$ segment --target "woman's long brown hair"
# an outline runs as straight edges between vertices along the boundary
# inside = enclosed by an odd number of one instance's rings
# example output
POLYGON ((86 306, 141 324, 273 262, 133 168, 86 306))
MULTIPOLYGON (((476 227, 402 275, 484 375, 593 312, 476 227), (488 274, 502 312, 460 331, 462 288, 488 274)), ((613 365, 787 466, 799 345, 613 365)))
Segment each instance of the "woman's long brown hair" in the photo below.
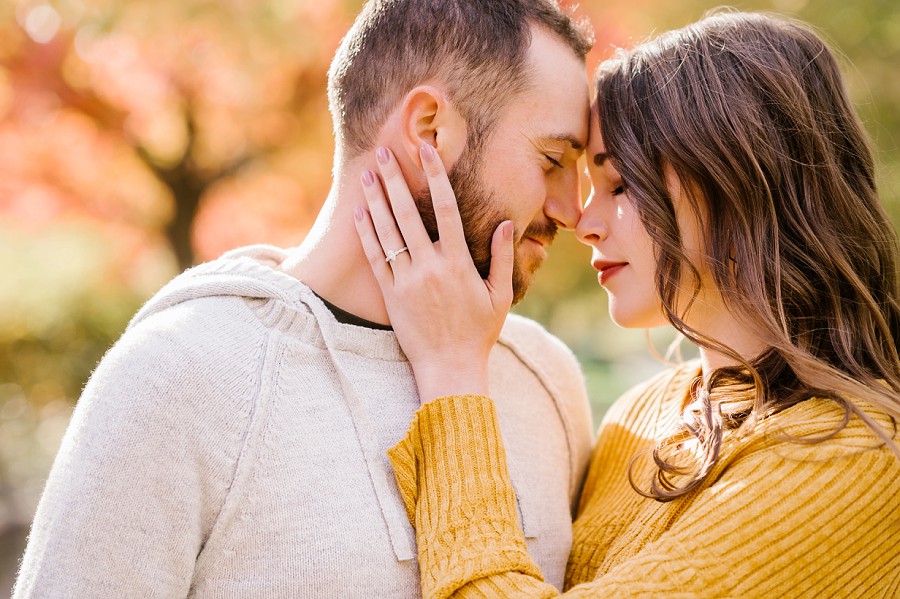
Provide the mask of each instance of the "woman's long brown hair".
POLYGON ((701 485, 719 457, 723 429, 754 426, 759 420, 814 396, 832 398, 845 409, 844 426, 855 414, 899 454, 894 432, 876 424, 859 406, 866 403, 895 418, 900 417, 900 303, 898 299, 898 239, 876 193, 873 158, 866 134, 851 105, 834 55, 815 33, 801 23, 762 14, 730 12, 713 15, 614 57, 598 69, 599 116, 604 143, 657 250, 657 290, 668 320, 693 343, 729 355, 738 366, 708 373, 698 392, 698 412, 683 418, 680 434, 660 442, 653 451, 657 472, 646 494, 662 501, 676 498, 701 485), (668 169, 676 173, 701 223, 708 270, 731 312, 754 328, 769 349, 750 361, 684 323, 685 298, 696 297, 700 283, 698 272, 685 255, 666 178, 668 169), (684 435, 696 437, 698 449, 688 471, 663 457, 684 435), (723 416, 717 394, 740 387, 749 389, 749 409, 723 416))

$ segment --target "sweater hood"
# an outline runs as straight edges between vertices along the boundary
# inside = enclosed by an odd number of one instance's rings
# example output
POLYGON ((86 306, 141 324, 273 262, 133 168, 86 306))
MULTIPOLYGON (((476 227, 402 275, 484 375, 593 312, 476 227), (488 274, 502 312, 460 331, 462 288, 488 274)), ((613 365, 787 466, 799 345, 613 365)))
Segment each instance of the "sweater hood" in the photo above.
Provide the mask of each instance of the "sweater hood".
POLYGON ((172 280, 142 306, 129 324, 128 329, 150 316, 186 301, 210 297, 238 297, 252 299, 271 299, 291 303, 295 302, 310 290, 295 278, 277 269, 286 258, 287 252, 277 247, 265 245, 255 245, 231 251, 217 259, 186 270, 172 280))
POLYGON ((368 347, 377 353, 387 353, 387 358, 404 359, 393 332, 374 331, 361 327, 339 324, 325 305, 306 285, 279 269, 288 252, 272 246, 258 245, 238 249, 227 253, 218 259, 189 269, 174 279, 144 305, 129 324, 129 329, 152 315, 187 301, 205 298, 237 297, 246 299, 267 300, 276 306, 304 304, 309 311, 308 321, 318 330, 318 336, 330 358, 343 392, 342 396, 351 417, 369 475, 398 561, 410 561, 416 558, 414 534, 400 504, 391 500, 393 480, 392 473, 382 455, 374 428, 354 382, 347 373, 339 354, 342 349, 368 347))
MULTIPOLYGON (((309 287, 279 268, 289 254, 284 250, 270 245, 254 245, 227 252, 217 259, 186 270, 166 285, 141 308, 128 325, 129 329, 151 316, 185 302, 202 298, 227 297, 262 300, 272 300, 271 304, 294 306, 302 304, 308 309, 313 326, 330 356, 344 393, 344 398, 351 415, 397 558, 402 561, 416 559, 414 536, 410 530, 408 520, 402 508, 395 509, 389 499, 391 487, 395 485, 393 475, 378 445, 370 419, 360 399, 354 382, 348 377, 339 354, 342 350, 368 355, 377 359, 406 360, 393 331, 378 331, 352 325, 341 325, 309 287)), ((560 388, 553 382, 555 371, 546 372, 531 355, 543 355, 541 340, 546 344, 548 337, 541 327, 521 317, 510 315, 498 342, 515 354, 522 363, 532 371, 557 406, 569 445, 573 486, 578 484, 577 448, 572 446, 575 426, 569 419, 560 388)))

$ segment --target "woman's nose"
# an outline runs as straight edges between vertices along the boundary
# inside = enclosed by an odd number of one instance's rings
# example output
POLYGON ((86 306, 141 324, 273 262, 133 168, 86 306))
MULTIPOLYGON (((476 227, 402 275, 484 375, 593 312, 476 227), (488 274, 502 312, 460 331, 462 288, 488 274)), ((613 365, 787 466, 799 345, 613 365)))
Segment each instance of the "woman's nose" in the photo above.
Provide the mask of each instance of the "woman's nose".
POLYGON ((609 232, 606 220, 601 216, 595 192, 592 192, 586 203, 575 228, 576 235, 579 240, 586 245, 593 246, 607 239, 609 232))

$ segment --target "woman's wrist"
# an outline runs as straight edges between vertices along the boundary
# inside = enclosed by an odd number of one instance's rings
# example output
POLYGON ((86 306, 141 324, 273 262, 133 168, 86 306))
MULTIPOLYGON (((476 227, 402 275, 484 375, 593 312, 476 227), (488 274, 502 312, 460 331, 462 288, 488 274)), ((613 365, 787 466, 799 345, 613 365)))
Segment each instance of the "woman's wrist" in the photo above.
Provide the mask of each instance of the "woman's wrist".
POLYGON ((464 365, 436 364, 414 368, 414 372, 421 401, 423 404, 440 397, 455 395, 489 395, 487 363, 483 365, 464 365))

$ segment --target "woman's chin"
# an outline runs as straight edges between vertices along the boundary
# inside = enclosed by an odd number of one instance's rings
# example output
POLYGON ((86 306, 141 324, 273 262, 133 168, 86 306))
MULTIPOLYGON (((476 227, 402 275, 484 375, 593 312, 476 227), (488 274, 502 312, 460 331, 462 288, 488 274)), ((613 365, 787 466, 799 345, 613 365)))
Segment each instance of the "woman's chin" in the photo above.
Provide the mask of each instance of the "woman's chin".
POLYGON ((662 313, 657 310, 644 311, 640 311, 625 309, 621 306, 617 306, 616 303, 611 301, 609 308, 609 313, 612 321, 617 325, 623 328, 632 329, 648 329, 657 328, 669 325, 662 313))

